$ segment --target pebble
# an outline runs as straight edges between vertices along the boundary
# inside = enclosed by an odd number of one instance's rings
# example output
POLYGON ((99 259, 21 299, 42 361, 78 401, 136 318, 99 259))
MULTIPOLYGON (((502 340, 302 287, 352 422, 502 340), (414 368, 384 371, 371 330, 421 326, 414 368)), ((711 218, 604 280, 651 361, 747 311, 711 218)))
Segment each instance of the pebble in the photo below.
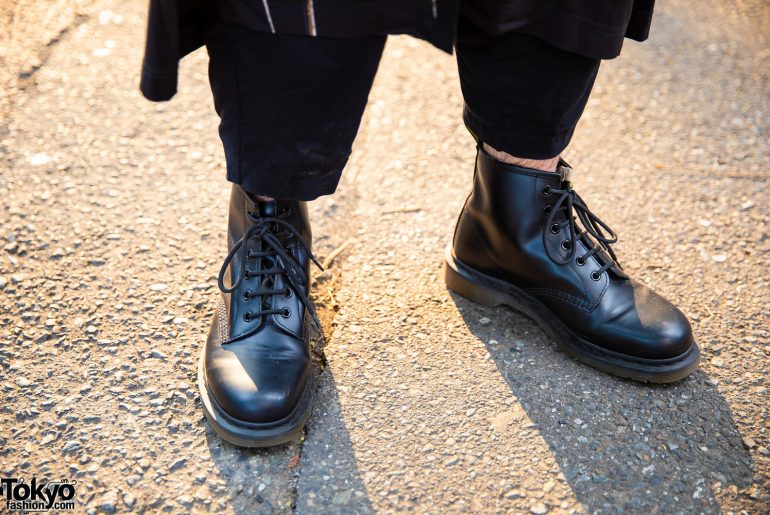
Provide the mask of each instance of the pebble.
POLYGON ((183 458, 175 461, 170 465, 168 470, 171 472, 181 468, 185 466, 187 462, 187 460, 183 458))
POLYGON ((136 501, 136 497, 132 494, 130 493, 126 493, 123 497, 123 501, 126 506, 130 509, 132 509, 136 501))
POLYGON ((538 503, 534 505, 533 505, 530 510, 532 514, 537 515, 543 515, 547 513, 549 511, 546 505, 542 503, 538 503))
POLYGON ((747 210, 751 208, 755 205, 753 201, 752 200, 748 200, 741 204, 741 209, 743 210, 747 210))
POLYGON ((33 384, 32 382, 24 377, 18 377, 16 380, 16 384, 21 387, 27 387, 33 384))
POLYGON ((63 454, 67 454, 67 453, 79 450, 81 446, 80 442, 76 440, 71 440, 67 442, 66 442, 62 449, 61 453, 63 454))
POLYGON ((118 494, 115 490, 110 490, 104 494, 98 506, 99 510, 105 513, 110 514, 115 512, 118 499, 118 494))
POLYGON ((337 505, 344 505, 348 504, 351 498, 352 494, 352 490, 346 490, 337 493, 332 497, 332 502, 337 505))

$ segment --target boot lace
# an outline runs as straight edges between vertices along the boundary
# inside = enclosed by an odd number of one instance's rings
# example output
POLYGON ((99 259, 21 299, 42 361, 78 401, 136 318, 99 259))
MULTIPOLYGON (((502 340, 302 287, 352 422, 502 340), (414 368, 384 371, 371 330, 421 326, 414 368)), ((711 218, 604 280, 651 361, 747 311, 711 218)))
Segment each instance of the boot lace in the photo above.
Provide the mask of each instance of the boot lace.
POLYGON ((268 300, 271 295, 280 294, 287 296, 296 294, 301 303, 308 311, 316 329, 320 328, 320 322, 312 303, 303 291, 308 279, 303 266, 286 250, 279 237, 296 238, 311 260, 320 270, 324 270, 298 232, 296 228, 279 216, 261 217, 248 213, 251 224, 241 239, 236 242, 224 260, 218 276, 218 288, 225 293, 231 293, 239 288, 243 280, 253 277, 263 277, 256 290, 249 289, 244 292, 244 300, 259 299, 260 308, 255 311, 247 311, 244 316, 247 322, 265 315, 278 314, 289 317, 288 309, 274 309, 268 300), (224 285, 225 274, 233 259, 240 252, 240 267, 235 280, 229 288, 224 285), (283 288, 276 288, 276 279, 280 275, 286 279, 287 286, 283 288), (247 268, 247 261, 256 262, 256 269, 247 268), (256 244, 249 244, 250 240, 256 244))
POLYGON ((611 246, 619 240, 616 233, 603 221, 589 209, 583 199, 573 190, 569 180, 564 180, 561 188, 546 186, 542 189, 544 194, 552 194, 558 197, 555 203, 551 206, 545 229, 555 234, 560 232, 563 227, 569 227, 569 237, 562 242, 562 248, 569 251, 567 257, 563 259, 556 253, 552 251, 549 245, 545 245, 546 252, 553 261, 559 264, 565 264, 574 258, 577 250, 577 242, 581 240, 588 249, 586 253, 576 258, 576 263, 583 266, 592 255, 600 255, 603 266, 591 273, 591 278, 598 281, 600 276, 609 269, 618 265, 616 255, 611 246), (559 212, 564 213, 565 219, 557 222, 556 217, 559 212), (577 226, 577 220, 582 225, 582 229, 577 226))

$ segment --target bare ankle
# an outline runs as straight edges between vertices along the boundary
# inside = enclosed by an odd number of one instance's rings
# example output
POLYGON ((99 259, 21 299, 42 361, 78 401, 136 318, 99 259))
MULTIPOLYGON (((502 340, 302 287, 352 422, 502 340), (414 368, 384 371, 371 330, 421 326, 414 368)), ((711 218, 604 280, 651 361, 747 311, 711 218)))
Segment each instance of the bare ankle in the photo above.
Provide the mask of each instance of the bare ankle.
POLYGON ((556 172, 560 156, 556 156, 552 158, 541 160, 530 159, 513 156, 505 152, 499 151, 484 142, 483 147, 484 151, 497 160, 505 163, 538 170, 550 172, 556 172))

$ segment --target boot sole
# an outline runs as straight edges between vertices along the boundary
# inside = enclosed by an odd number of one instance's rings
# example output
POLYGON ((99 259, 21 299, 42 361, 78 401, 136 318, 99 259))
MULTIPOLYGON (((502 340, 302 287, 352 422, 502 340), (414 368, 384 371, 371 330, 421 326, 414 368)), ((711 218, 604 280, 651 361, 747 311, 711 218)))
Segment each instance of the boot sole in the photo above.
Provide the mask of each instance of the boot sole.
POLYGON ((198 370, 198 386, 204 414, 216 433, 226 441, 239 447, 256 448, 277 446, 299 438, 311 414, 315 392, 317 371, 314 364, 311 371, 301 397, 297 405, 290 414, 278 421, 265 423, 254 423, 240 420, 226 413, 210 393, 207 384, 204 367, 205 351, 204 345, 199 359, 198 370))
POLYGON ((640 358, 607 350, 582 338, 570 329, 541 302, 514 285, 486 275, 464 264, 455 257, 450 245, 446 250, 445 281, 448 288, 466 299, 488 307, 506 306, 524 314, 530 318, 557 343, 561 350, 578 360, 602 371, 621 377, 645 383, 669 383, 681 380, 693 373, 699 367, 700 351, 696 343, 692 342, 688 350, 679 356, 660 360, 640 358))

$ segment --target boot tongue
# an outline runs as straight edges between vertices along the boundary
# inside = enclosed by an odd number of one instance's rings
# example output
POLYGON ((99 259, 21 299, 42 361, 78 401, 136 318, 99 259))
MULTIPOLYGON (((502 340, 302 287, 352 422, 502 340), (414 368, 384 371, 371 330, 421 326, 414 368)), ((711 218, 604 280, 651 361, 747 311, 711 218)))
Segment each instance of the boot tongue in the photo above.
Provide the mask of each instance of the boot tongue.
POLYGON ((260 215, 266 217, 272 217, 277 215, 277 203, 274 199, 270 201, 258 201, 260 215))

